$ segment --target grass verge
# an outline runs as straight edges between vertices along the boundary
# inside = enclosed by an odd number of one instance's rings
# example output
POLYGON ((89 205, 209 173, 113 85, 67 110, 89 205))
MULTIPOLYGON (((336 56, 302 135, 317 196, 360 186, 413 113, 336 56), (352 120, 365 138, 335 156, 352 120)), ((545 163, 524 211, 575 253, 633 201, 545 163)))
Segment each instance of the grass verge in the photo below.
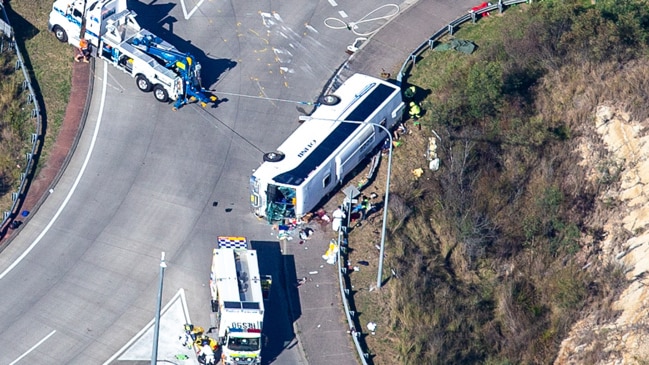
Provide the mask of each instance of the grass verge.
MULTIPOLYGON (((47 20, 53 2, 42 0, 32 0, 7 3, 5 5, 11 25, 15 33, 16 42, 21 52, 41 109, 45 136, 44 146, 37 171, 47 162, 49 152, 56 139, 62 123, 71 88, 72 60, 72 51, 68 45, 59 43, 47 29, 47 20)), ((5 55, 1 83, 4 96, 0 101, 0 110, 16 110, 10 114, 2 113, 5 117, 1 118, 2 142, 0 165, 0 181, 2 185, 0 192, 0 209, 6 212, 11 206, 11 193, 18 189, 20 175, 24 170, 24 152, 31 150, 31 134, 35 129, 34 122, 29 113, 32 109, 26 102, 26 93, 20 88, 16 88, 23 80, 22 71, 12 70, 16 55, 5 55)))

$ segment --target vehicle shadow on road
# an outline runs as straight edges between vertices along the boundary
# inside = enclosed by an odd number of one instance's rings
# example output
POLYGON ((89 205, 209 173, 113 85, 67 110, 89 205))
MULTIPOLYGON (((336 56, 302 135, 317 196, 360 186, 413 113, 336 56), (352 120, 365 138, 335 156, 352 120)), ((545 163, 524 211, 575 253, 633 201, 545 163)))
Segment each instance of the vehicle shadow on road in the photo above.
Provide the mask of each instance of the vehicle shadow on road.
POLYGON ((265 337, 264 347, 262 347, 262 364, 272 363, 285 349, 289 349, 295 346, 297 340, 293 328, 293 323, 301 315, 299 298, 296 285, 297 281, 294 257, 290 255, 282 255, 278 241, 251 241, 251 247, 257 251, 260 275, 272 275, 272 284, 269 297, 265 304, 265 308, 263 333, 265 337))
POLYGON ((174 24, 179 20, 169 14, 176 4, 171 3, 157 4, 156 0, 148 4, 137 1, 129 1, 128 7, 138 14, 136 18, 141 27, 148 30, 157 36, 174 46, 180 51, 184 53, 190 53, 201 65, 201 82, 203 87, 211 90, 223 74, 237 65, 234 60, 222 58, 213 58, 210 54, 206 54, 203 50, 195 46, 191 43, 191 39, 184 39, 174 33, 174 24))

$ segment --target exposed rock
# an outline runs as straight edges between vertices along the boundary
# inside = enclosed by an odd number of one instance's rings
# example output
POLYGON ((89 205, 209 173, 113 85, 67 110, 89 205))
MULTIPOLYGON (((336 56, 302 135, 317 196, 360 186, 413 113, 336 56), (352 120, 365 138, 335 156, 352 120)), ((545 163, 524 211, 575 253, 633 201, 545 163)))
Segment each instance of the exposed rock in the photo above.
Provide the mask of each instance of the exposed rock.
POLYGON ((649 137, 642 134, 642 126, 648 124, 632 120, 628 114, 612 106, 601 105, 595 112, 595 128, 601 140, 584 140, 579 149, 583 158, 583 165, 592 166, 591 179, 610 183, 607 191, 601 192, 599 199, 601 204, 607 204, 606 215, 603 225, 605 238, 599 243, 601 250, 597 257, 595 266, 601 268, 609 264, 621 265, 628 285, 609 309, 609 315, 602 315, 601 311, 594 311, 573 326, 569 337, 563 341, 555 364, 639 364, 649 361, 649 280, 649 191, 649 137), (601 147, 606 149, 604 162, 593 150, 601 147))

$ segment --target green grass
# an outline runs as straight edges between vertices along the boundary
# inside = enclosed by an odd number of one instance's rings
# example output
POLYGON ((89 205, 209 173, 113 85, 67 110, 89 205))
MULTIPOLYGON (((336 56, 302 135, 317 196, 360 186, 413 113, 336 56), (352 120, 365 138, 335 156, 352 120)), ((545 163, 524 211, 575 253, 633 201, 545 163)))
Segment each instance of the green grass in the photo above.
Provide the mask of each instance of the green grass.
MULTIPOLYGON (((51 148, 61 127, 71 88, 72 52, 69 46, 58 42, 47 30, 47 21, 52 2, 41 0, 5 3, 10 22, 14 30, 17 43, 23 57, 37 96, 37 100, 42 110, 43 120, 46 127, 44 146, 37 170, 46 163, 51 148)), ((13 110, 14 112, 0 114, 13 116, 9 122, 5 116, 0 121, 2 132, 3 149, 0 153, 0 169, 2 185, 0 192, 0 209, 6 212, 11 206, 11 193, 18 189, 20 174, 24 172, 25 162, 24 152, 31 150, 31 133, 35 132, 35 121, 29 116, 33 107, 27 103, 25 92, 14 92, 10 100, 0 99, 0 110, 13 110)), ((10 58, 10 67, 4 67, 0 81, 3 90, 12 89, 23 81, 22 71, 12 71, 16 56, 6 51, 4 57, 10 58)))

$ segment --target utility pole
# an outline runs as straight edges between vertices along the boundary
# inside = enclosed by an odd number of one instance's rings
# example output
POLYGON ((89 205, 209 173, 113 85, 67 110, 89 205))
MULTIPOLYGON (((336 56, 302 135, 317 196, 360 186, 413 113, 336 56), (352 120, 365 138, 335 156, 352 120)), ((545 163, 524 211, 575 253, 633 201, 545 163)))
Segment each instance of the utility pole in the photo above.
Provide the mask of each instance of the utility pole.
POLYGON ((160 323, 160 316, 162 299, 164 271, 166 267, 165 256, 165 252, 161 253, 159 284, 156 310, 155 319, 154 336, 153 343, 153 348, 151 360, 151 365, 156 365, 157 363, 158 346, 160 323))

